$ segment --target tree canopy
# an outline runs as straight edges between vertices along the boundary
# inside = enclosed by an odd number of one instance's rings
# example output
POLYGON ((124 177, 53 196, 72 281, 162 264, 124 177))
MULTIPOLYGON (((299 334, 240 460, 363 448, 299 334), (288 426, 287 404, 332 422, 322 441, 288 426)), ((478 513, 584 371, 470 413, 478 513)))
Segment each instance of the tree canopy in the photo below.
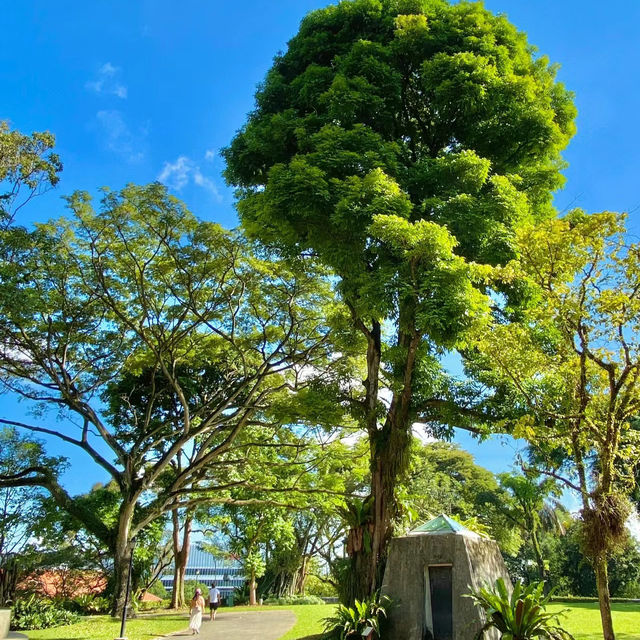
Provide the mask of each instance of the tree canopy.
POLYGON ((1 423, 59 438, 87 453, 117 484, 121 499, 118 520, 107 522, 62 487, 51 467, 36 465, 0 479, 0 486, 25 485, 45 487, 60 505, 78 519, 115 554, 117 604, 122 602, 126 571, 134 537, 164 512, 204 500, 206 495, 186 494, 196 480, 213 489, 224 476, 224 465, 214 464, 229 452, 240 431, 254 425, 261 440, 272 436, 265 412, 271 395, 285 395, 310 381, 309 371, 322 372, 331 352, 327 338, 333 307, 329 285, 302 270, 257 257, 244 240, 212 223, 199 222, 158 183, 142 187, 130 185, 120 192, 105 192, 100 211, 95 211, 87 194, 75 193, 68 201, 73 217, 41 225, 32 233, 20 233, 18 246, 1 262, 0 305, 0 377, 5 388, 22 396, 39 410, 33 423, 1 418, 1 423))
MULTIPOLYGON (((502 16, 495 16, 476 3, 448 3, 441 0, 352 0, 309 13, 284 53, 278 55, 256 95, 256 108, 225 151, 227 181, 237 187, 239 214, 246 232, 287 256, 314 255, 334 271, 341 296, 351 312, 354 325, 366 340, 366 376, 352 408, 371 441, 373 551, 358 571, 364 575, 359 595, 375 588, 396 508, 393 486, 406 466, 411 424, 427 412, 432 428, 450 424, 452 398, 439 370, 438 353, 465 345, 466 334, 485 319, 490 305, 486 284, 487 266, 505 263, 517 255, 516 230, 520 225, 552 215, 551 193, 563 183, 561 152, 574 132, 572 94, 555 80, 556 67, 543 57, 536 57, 526 38, 502 16), (386 387, 390 399, 386 404, 379 394, 386 387)), ((501 289, 517 300, 517 286, 501 289)))

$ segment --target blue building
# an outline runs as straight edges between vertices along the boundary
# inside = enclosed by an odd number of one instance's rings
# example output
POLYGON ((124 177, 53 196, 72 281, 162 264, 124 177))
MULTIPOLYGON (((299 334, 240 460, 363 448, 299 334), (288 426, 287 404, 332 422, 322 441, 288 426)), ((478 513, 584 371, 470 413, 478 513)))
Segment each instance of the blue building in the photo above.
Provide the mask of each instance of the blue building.
MULTIPOLYGON (((203 550, 194 543, 190 549, 185 575, 185 581, 195 580, 209 586, 215 584, 224 598, 233 593, 234 589, 242 587, 245 581, 245 577, 241 565, 237 560, 217 557, 203 550)), ((173 575, 166 574, 160 580, 170 592, 173 587, 173 575)))

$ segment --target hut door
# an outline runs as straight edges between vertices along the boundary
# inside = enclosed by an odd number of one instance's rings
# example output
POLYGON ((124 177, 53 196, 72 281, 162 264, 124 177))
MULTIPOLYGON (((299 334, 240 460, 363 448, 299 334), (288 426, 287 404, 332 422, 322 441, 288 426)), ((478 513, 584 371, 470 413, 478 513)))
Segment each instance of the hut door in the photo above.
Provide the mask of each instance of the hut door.
POLYGON ((428 579, 429 591, 428 595, 430 602, 432 631, 434 640, 453 640, 453 630, 452 607, 453 603, 452 592, 452 565, 428 566, 428 579))

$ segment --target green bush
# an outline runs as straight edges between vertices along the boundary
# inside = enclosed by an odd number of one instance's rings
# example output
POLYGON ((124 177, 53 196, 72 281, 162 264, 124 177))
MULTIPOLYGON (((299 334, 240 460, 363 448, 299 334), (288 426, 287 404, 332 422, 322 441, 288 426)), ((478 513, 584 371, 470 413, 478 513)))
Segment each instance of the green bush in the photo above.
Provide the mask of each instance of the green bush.
POLYGON ((207 599, 209 592, 209 587, 203 583, 195 580, 187 580, 184 584, 184 588, 185 600, 190 601, 194 596, 195 592, 197 588, 201 589, 203 598, 207 599))
POLYGON ((307 605, 324 604, 323 599, 317 596, 309 595, 304 596, 296 595, 291 596, 281 597, 270 597, 264 600, 263 604, 270 605, 307 605))
POLYGON ((164 585, 160 580, 156 580, 151 586, 148 590, 148 592, 164 600, 166 599, 170 599, 171 595, 164 585))
POLYGON ((91 594, 84 594, 73 598, 54 598, 52 601, 55 606, 80 615, 96 615, 109 613, 111 608, 111 603, 108 598, 91 594))
POLYGON ((338 605, 334 615, 324 619, 324 633, 323 637, 327 640, 343 640, 360 638, 364 629, 370 626, 375 632, 377 637, 380 637, 380 624, 382 619, 387 617, 387 611, 391 603, 388 597, 382 596, 377 592, 363 601, 355 600, 354 607, 348 607, 342 604, 338 605))
POLYGON ((521 582, 516 582, 510 596, 503 578, 499 578, 493 587, 483 587, 468 595, 485 611, 487 622, 476 635, 476 640, 481 640, 490 629, 497 629, 503 638, 512 638, 520 640, 574 640, 570 633, 558 626, 558 614, 546 613, 545 609, 551 597, 544 595, 544 582, 533 583, 524 588, 521 582))
POLYGON ((80 620, 80 616, 76 613, 67 610, 55 604, 49 599, 40 598, 34 594, 28 598, 17 600, 14 605, 12 614, 11 627, 14 630, 31 630, 51 628, 75 623, 80 620))
POLYGON ((248 604, 249 600, 249 593, 248 582, 245 582, 243 586, 235 588, 233 594, 233 601, 235 606, 239 606, 243 605, 248 604))
POLYGON ((314 575, 309 575, 306 582, 305 595, 310 595, 324 597, 338 597, 338 591, 334 585, 314 575))
POLYGON ((166 600, 158 601, 138 601, 138 611, 153 611, 168 608, 170 607, 170 600, 166 600))

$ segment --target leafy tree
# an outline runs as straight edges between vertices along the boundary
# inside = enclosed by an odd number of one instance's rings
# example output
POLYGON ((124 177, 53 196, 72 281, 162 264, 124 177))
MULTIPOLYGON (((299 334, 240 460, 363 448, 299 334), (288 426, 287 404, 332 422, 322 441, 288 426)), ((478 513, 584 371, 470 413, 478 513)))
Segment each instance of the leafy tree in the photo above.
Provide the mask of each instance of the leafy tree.
MULTIPOLYGON (((40 502, 42 492, 24 487, 11 486, 0 489, 0 605, 13 600, 16 585, 20 575, 31 567, 34 550, 31 541, 42 517, 40 502)), ((64 468, 65 459, 46 456, 43 442, 34 438, 22 435, 14 427, 0 428, 0 475, 8 477, 19 477, 31 468, 42 465, 49 467, 52 473, 57 474, 64 468)))
POLYGON ((566 512, 558 500, 562 493, 557 481, 548 477, 542 479, 528 475, 509 473, 504 473, 499 476, 500 485, 511 499, 502 503, 502 511, 513 524, 521 530, 531 544, 538 569, 538 581, 544 581, 548 590, 549 573, 548 562, 544 556, 541 544, 541 534, 544 529, 553 530, 560 534, 564 533, 562 521, 559 516, 561 510, 566 516, 566 512))
POLYGON ((34 197, 55 186, 59 180, 59 172, 63 169, 59 156, 52 151, 56 138, 48 132, 36 132, 28 136, 11 129, 6 121, 0 121, 0 230, 5 231, 14 220, 18 210, 34 197))
MULTIPOLYGON (((592 565, 583 554, 582 524, 578 521, 572 521, 564 536, 547 536, 547 547, 549 551, 549 570, 552 581, 558 585, 559 592, 577 596, 597 596, 597 586, 592 565)), ((610 590, 613 597, 637 598, 640 594, 640 551, 637 541, 629 537, 626 543, 608 558, 608 574, 610 578, 610 590)))
POLYGON ((490 384, 508 385, 524 414, 515 426, 514 434, 527 439, 533 448, 532 466, 576 491, 581 499, 584 549, 595 569, 605 640, 614 640, 609 593, 607 559, 628 538, 625 523, 630 512, 629 496, 633 488, 633 472, 640 458, 639 433, 633 424, 640 404, 640 293, 639 245, 626 242, 623 216, 607 213, 589 215, 576 210, 564 218, 519 229, 520 261, 507 266, 502 277, 520 279, 532 303, 522 313, 522 322, 504 324, 497 321, 481 338, 480 356, 469 369, 490 384))
POLYGON ((239 215, 247 232, 286 256, 313 255, 332 269, 340 297, 350 310, 366 362, 363 384, 340 394, 369 437, 372 506, 366 527, 372 526, 372 548, 353 560, 360 579, 353 597, 373 592, 380 581, 386 547, 398 509, 394 488, 407 465, 412 423, 425 421, 446 434, 450 425, 473 427, 468 408, 440 371, 438 357, 443 350, 464 347, 467 332, 482 319, 490 303, 484 294, 485 265, 504 264, 516 255, 515 230, 524 222, 552 214, 551 192, 562 184, 560 153, 574 131, 572 95, 554 80, 556 68, 545 58, 535 58, 525 37, 503 17, 490 15, 479 3, 462 2, 451 5, 442 0, 351 0, 310 13, 284 53, 278 56, 256 95, 256 108, 225 152, 227 181, 237 187, 239 215))
MULTIPOLYGON (((312 556, 328 552, 342 533, 342 524, 336 516, 336 509, 353 488, 351 478, 345 471, 354 468, 354 454, 338 440, 325 441, 326 434, 301 429, 299 425, 284 425, 272 435, 270 445, 258 443, 250 428, 238 440, 236 449, 245 451, 241 471, 244 483, 228 492, 233 500, 230 505, 210 506, 206 512, 200 511, 196 516, 221 542, 222 550, 239 558, 244 565, 249 585, 249 604, 257 603, 258 579, 268 574, 260 587, 261 593, 275 590, 279 595, 302 591, 312 556)), ((239 469, 230 470, 229 479, 231 484, 239 469)))
POLYGON ((443 512, 463 520, 476 519, 486 532, 498 542, 504 552, 511 554, 517 551, 522 541, 520 535, 503 511, 502 506, 509 497, 499 485, 496 476, 488 470, 476 464, 471 454, 461 449, 458 445, 442 442, 423 444, 414 438, 407 477, 403 481, 404 501, 414 512, 414 517, 423 522, 443 512))
MULTIPOLYGON (((112 548, 102 538, 92 533, 86 526, 83 520, 75 517, 57 503, 53 496, 41 500, 41 517, 35 532, 40 541, 38 547, 39 554, 38 568, 44 571, 48 568, 57 569, 62 566, 69 570, 79 572, 89 572, 108 578, 107 590, 112 593, 116 583, 114 572, 112 548)), ((160 549, 166 523, 166 517, 158 517, 138 532, 133 556, 132 591, 134 593, 146 588, 160 549)), ((112 481, 106 485, 97 484, 88 492, 74 497, 76 505, 93 512, 106 527, 113 529, 118 525, 120 508, 122 500, 120 491, 116 482, 112 481)))
POLYGON ((300 370, 323 371, 331 350, 327 337, 332 305, 330 289, 305 271, 256 257, 242 239, 212 223, 199 222, 158 183, 104 192, 101 211, 94 211, 88 194, 76 193, 67 200, 74 217, 39 226, 0 266, 0 377, 5 387, 42 409, 30 423, 3 418, 0 423, 59 438, 83 451, 117 483, 120 499, 117 519, 110 523, 62 487, 50 468, 40 465, 0 479, 0 486, 40 486, 110 550, 115 567, 114 614, 123 607, 129 561, 136 536, 165 512, 213 500, 227 501, 216 492, 224 457, 231 456, 235 440, 245 427, 267 428, 257 417, 271 398, 309 384, 309 376, 300 377, 300 370), (185 452, 194 457, 189 465, 177 468, 174 461, 185 452), (207 486, 208 493, 189 494, 195 479, 207 486))

